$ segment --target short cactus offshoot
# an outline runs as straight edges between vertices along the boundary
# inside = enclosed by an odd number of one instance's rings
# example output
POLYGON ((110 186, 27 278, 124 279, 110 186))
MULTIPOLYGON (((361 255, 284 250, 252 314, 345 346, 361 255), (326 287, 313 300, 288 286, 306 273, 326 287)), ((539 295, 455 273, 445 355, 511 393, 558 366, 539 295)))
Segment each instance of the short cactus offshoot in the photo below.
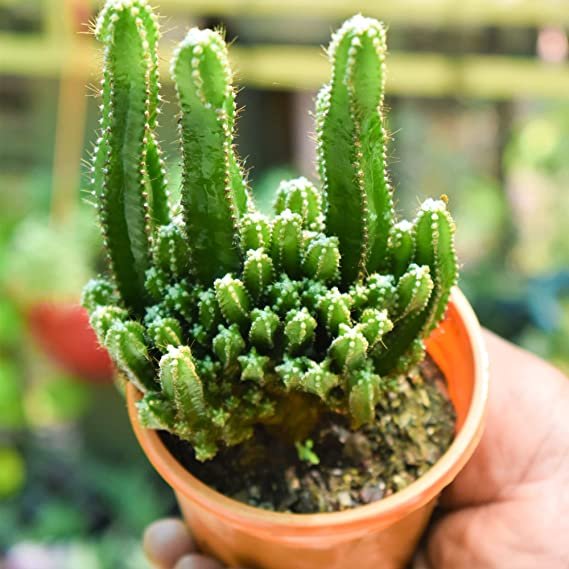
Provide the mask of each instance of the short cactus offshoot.
POLYGON ((236 445, 251 437, 256 424, 277 425, 301 442, 320 412, 348 415, 354 428, 376 421, 376 404, 387 394, 395 375, 407 372, 425 357, 423 340, 442 318, 458 272, 453 242, 454 225, 443 201, 426 200, 413 222, 396 220, 385 161, 386 130, 382 110, 385 69, 385 30, 381 23, 358 15, 348 21, 335 33, 329 51, 334 75, 318 96, 316 114, 321 189, 304 178, 282 182, 277 191, 273 219, 257 212, 234 148, 235 96, 226 46, 220 33, 192 28, 175 52, 171 67, 181 112, 179 121, 183 174, 181 204, 168 204, 167 183, 155 132, 160 101, 156 46, 159 34, 156 16, 144 0, 110 0, 99 17, 95 33, 105 47, 105 65, 102 86, 101 131, 93 161, 93 185, 113 279, 91 281, 84 291, 84 302, 101 343, 108 348, 120 372, 144 394, 139 404, 140 420, 148 427, 167 430, 190 442, 199 460, 211 459, 222 446, 236 445))

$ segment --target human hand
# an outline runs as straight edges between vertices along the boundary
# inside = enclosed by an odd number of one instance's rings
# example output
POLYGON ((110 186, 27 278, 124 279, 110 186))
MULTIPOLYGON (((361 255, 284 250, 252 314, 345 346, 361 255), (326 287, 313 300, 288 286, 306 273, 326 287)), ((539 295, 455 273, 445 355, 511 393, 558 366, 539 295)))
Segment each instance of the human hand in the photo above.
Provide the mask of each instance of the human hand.
MULTIPOLYGON (((490 362, 490 395, 486 429, 480 445, 469 463, 441 498, 442 515, 431 529, 415 564, 414 569, 567 569, 569 565, 569 425, 569 379, 545 362, 490 333, 486 333, 490 362)), ((197 553, 191 536, 181 521, 163 520, 151 525, 145 533, 144 544, 149 559, 160 569, 223 569, 220 563, 197 553)))
POLYGON ((143 540, 143 546, 148 559, 156 569, 223 569, 222 564, 215 560, 200 554, 197 552, 195 543, 190 533, 184 523, 176 519, 164 519, 153 523, 146 529, 143 540))
POLYGON ((414 569, 547 569, 567 569, 569 561, 569 379, 544 361, 518 348, 490 333, 485 333, 490 363, 490 392, 486 429, 480 445, 464 470, 442 495, 441 504, 443 515, 431 529, 414 569))

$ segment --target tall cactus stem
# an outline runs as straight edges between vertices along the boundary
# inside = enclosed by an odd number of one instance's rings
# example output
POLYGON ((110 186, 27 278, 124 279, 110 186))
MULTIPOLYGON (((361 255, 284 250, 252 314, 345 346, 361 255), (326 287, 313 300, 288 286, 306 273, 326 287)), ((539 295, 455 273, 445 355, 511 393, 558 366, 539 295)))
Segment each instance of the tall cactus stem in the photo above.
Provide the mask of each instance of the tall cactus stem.
POLYGON ((384 88, 385 31, 383 25, 372 19, 356 16, 349 20, 334 34, 329 50, 333 71, 331 83, 323 88, 317 99, 317 127, 319 168, 326 195, 326 224, 328 232, 338 237, 342 263, 341 269, 343 282, 349 284, 366 274, 384 268, 387 262, 387 243, 393 220, 393 208, 391 192, 386 170, 386 135, 382 111, 384 88))
POLYGON ((182 202, 188 239, 196 278, 205 284, 209 284, 216 278, 240 268, 239 235, 238 218, 247 212, 247 197, 242 195, 243 187, 235 181, 239 176, 236 169, 233 147, 233 132, 235 112, 235 97, 226 46, 221 35, 217 32, 192 28, 176 50, 172 62, 171 69, 181 110, 179 123, 183 158, 182 202))
POLYGON ((151 118, 155 112, 158 87, 156 43, 159 33, 155 17, 144 0, 109 2, 99 17, 96 28, 96 36, 105 45, 101 113, 101 133, 95 150, 93 186, 106 247, 117 286, 127 306, 140 314, 146 299, 144 284, 145 274, 150 265, 150 251, 154 220, 154 205, 161 221, 164 217, 161 193, 159 188, 154 196, 147 166, 148 146, 152 144, 154 123, 151 118))

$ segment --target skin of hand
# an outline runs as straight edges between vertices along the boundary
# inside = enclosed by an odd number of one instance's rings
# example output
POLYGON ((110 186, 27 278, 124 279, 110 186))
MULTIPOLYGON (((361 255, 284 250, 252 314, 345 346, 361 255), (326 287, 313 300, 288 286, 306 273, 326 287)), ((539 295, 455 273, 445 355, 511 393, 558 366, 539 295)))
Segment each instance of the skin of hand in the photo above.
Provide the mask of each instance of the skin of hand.
MULTIPOLYGON (((485 335, 490 361, 490 394, 486 429, 480 445, 469 463, 440 499, 441 513, 428 535, 412 569, 567 569, 569 565, 569 379, 547 363, 486 331, 485 335)), ((149 560, 157 569, 224 569, 220 563, 197 553, 193 540, 183 523, 177 520, 161 520, 149 526, 144 537, 144 547, 149 560)))

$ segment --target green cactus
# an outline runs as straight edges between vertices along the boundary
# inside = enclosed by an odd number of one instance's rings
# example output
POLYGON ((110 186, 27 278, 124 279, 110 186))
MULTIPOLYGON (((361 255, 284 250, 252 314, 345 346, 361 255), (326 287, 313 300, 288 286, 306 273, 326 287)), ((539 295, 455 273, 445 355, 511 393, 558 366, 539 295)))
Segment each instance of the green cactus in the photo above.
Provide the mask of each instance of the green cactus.
POLYGON ((349 284, 366 273, 371 273, 385 269, 388 238, 394 218, 391 191, 386 171, 386 133, 382 111, 385 75, 384 62, 386 52, 385 29, 379 21, 357 15, 349 20, 334 34, 328 52, 333 68, 331 82, 323 87, 318 96, 316 114, 319 160, 319 168, 326 195, 326 226, 329 233, 338 237, 342 264, 342 281, 349 284))
POLYGON ((101 224, 109 256, 112 280, 99 279, 86 286, 83 299, 100 342, 108 348, 120 372, 144 394, 139 404, 140 421, 149 428, 165 429, 192 443, 199 461, 214 457, 220 447, 242 443, 263 423, 282 426, 282 432, 297 433, 296 443, 303 444, 311 425, 298 426, 327 411, 350 417, 354 429, 377 420, 376 407, 398 382, 393 380, 399 373, 408 373, 424 356, 424 339, 441 321, 457 276, 453 223, 443 201, 426 200, 413 222, 396 219, 385 161, 387 135, 382 110, 385 69, 385 29, 378 21, 356 15, 334 35, 329 51, 333 69, 331 83, 323 88, 315 103, 321 188, 304 178, 281 182, 276 194, 272 219, 256 211, 234 147, 235 98, 226 45, 218 31, 192 29, 176 50, 171 68, 178 96, 183 178, 180 204, 169 204, 165 176, 155 132, 160 101, 156 46, 159 35, 156 16, 144 0, 109 0, 99 17, 96 34, 105 47, 101 135, 93 161, 93 189, 98 197, 101 224))
POLYGON ((157 42, 159 35, 157 19, 144 0, 125 2, 109 2, 102 11, 95 29, 96 37, 105 45, 102 87, 101 130, 94 153, 92 191, 96 198, 103 235, 118 289, 126 305, 136 313, 142 313, 147 299, 144 287, 145 272, 151 265, 151 250, 152 234, 155 226, 167 221, 168 210, 165 183, 161 178, 162 166, 159 162, 159 151, 155 138, 156 114, 158 109, 157 42))
POLYGON ((176 50, 171 68, 181 110, 180 127, 180 136, 184 160, 182 192, 182 202, 188 240, 193 261, 193 272, 199 281, 207 283, 214 278, 239 269, 241 264, 238 224, 239 217, 247 212, 249 197, 233 147, 233 129, 235 117, 235 98, 225 42, 218 32, 192 28, 176 50))

